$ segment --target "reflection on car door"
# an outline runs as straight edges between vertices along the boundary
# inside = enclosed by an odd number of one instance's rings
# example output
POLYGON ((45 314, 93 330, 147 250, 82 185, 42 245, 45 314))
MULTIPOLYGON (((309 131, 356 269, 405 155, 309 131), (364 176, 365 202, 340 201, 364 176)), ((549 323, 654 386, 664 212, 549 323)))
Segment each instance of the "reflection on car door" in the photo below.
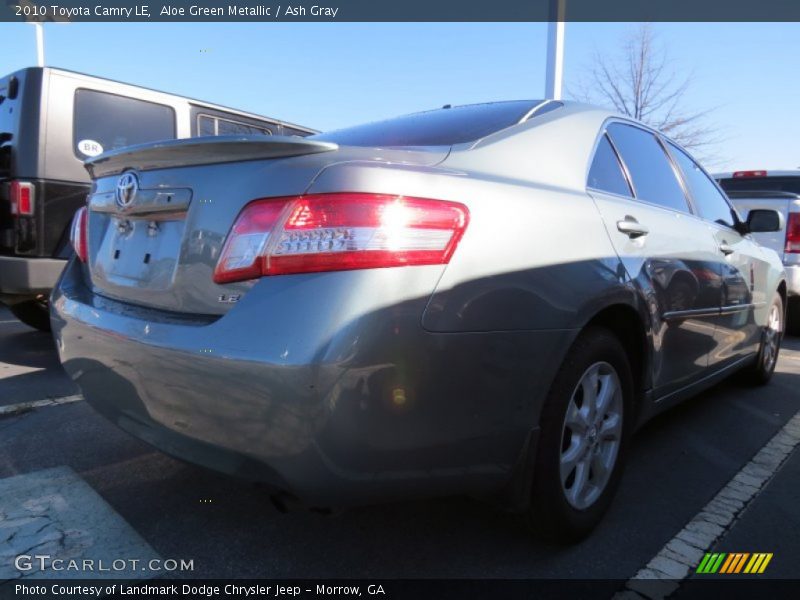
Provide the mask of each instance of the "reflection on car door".
POLYGON ((757 351, 760 335, 760 328, 755 317, 757 307, 765 306, 771 299, 764 297, 768 267, 767 262, 762 258, 761 249, 747 236, 742 236, 735 228, 737 216, 724 195, 710 176, 683 150, 668 141, 667 146, 679 169, 698 215, 709 223, 719 255, 719 272, 722 282, 720 303, 721 307, 715 336, 716 347, 709 357, 709 364, 714 367, 722 367, 757 351))
POLYGON ((715 345, 715 329, 719 314, 721 287, 719 252, 709 225, 691 214, 683 188, 659 140, 651 132, 621 123, 611 123, 598 145, 587 185, 603 218, 611 240, 628 273, 648 305, 654 350, 653 363, 653 387, 657 396, 668 394, 703 376, 708 363, 708 358, 715 345), (616 183, 601 182, 603 163, 616 183))

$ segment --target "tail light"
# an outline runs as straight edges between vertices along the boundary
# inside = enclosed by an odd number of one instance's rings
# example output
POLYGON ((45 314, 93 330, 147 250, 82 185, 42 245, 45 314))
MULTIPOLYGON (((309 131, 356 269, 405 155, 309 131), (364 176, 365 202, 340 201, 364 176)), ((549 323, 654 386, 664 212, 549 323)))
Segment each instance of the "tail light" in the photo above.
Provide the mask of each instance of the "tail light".
POLYGON ((71 244, 77 256, 82 262, 86 262, 88 257, 87 230, 88 211, 86 206, 82 206, 74 215, 71 227, 70 238, 71 244))
POLYGON ((17 216, 32 216, 34 212, 35 189, 33 184, 28 182, 12 181, 10 185, 11 213, 17 216))
POLYGON ((800 213, 789 213, 786 228, 785 253, 800 253, 800 213))
POLYGON ((767 170, 751 170, 749 171, 737 171, 733 173, 733 178, 738 178, 761 177, 767 177, 767 170))
POLYGON ((415 265, 447 264, 467 226, 469 214, 466 206, 455 202, 398 196, 360 193, 335 193, 253 201, 241 212, 228 236, 214 273, 214 282, 224 283, 272 275, 415 265))

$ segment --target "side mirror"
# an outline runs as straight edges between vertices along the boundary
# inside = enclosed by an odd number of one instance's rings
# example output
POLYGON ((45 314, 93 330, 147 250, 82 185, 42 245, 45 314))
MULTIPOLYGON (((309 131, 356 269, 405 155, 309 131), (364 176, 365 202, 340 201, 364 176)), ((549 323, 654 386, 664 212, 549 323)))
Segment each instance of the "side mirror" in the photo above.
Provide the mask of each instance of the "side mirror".
POLYGON ((767 232, 774 232, 783 230, 785 226, 785 221, 783 216, 779 211, 768 209, 751 209, 747 217, 746 223, 748 231, 752 233, 767 232))

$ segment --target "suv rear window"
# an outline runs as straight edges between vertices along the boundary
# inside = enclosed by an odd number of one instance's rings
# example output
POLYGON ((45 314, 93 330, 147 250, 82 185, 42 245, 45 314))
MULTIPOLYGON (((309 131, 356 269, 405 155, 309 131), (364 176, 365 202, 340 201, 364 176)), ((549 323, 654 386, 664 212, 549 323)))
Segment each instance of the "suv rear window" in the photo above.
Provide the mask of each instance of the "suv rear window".
POLYGON ((73 151, 81 159, 107 151, 132 145, 167 139, 175 139, 175 114, 171 107, 141 100, 87 89, 78 89, 75 93, 73 139, 73 151))
POLYGON ((719 184, 726 192, 773 191, 792 192, 790 193, 800 194, 800 175, 796 176, 754 177, 730 178, 720 179, 719 184))
POLYGON ((518 123, 522 118, 542 101, 529 100, 527 101, 513 101, 459 106, 418 113, 312 136, 311 139, 334 142, 341 145, 390 147, 443 146, 475 141, 518 123))

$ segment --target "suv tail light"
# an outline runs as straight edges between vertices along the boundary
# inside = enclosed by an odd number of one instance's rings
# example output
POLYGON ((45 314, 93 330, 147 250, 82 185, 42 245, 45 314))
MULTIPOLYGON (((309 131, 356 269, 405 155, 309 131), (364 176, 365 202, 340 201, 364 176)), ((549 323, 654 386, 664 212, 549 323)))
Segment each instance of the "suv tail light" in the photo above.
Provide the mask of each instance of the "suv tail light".
POLYGON ((468 223, 469 213, 465 205, 455 202, 389 195, 358 193, 333 193, 253 201, 246 206, 238 217, 226 241, 214 273, 214 282, 225 283, 271 275, 415 265, 446 264, 450 259, 468 223))
POLYGON ((733 178, 763 177, 767 176, 767 170, 751 170, 749 171, 737 171, 733 173, 733 178))
POLYGON ((17 216, 32 216, 34 212, 35 189, 33 184, 28 182, 12 181, 10 185, 11 213, 17 216))
POLYGON ((86 206, 82 206, 75 214, 71 225, 70 236, 71 244, 77 256, 82 262, 86 262, 88 257, 87 232, 87 227, 88 211, 86 206))
POLYGON ((791 212, 788 216, 786 227, 785 253, 800 253, 800 213, 791 212))

